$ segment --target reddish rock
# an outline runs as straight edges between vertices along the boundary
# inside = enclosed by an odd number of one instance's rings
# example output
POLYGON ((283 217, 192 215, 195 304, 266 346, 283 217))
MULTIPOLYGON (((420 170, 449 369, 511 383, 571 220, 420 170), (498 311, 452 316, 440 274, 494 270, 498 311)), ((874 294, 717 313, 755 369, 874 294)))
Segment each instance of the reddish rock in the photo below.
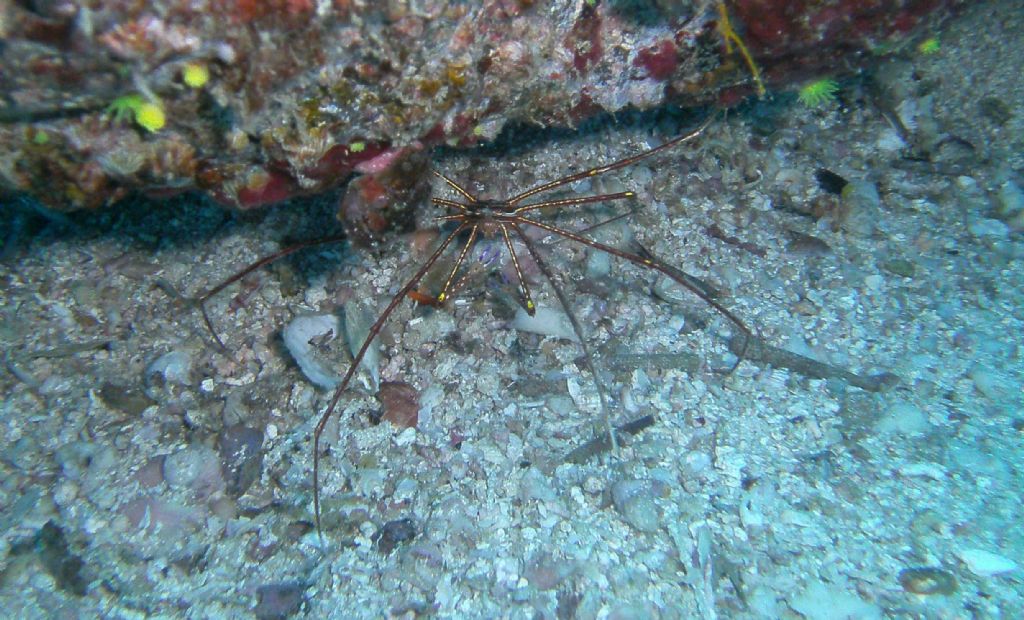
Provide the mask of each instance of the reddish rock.
MULTIPOLYGON (((594 113, 673 104, 734 103, 754 92, 749 67, 736 50, 727 55, 717 0, 649 4, 642 16, 613 2, 582 3, 575 0, 501 0, 479 4, 421 0, 413 12, 406 3, 313 2, 309 0, 159 0, 147 3, 113 0, 91 4, 86 17, 80 2, 6 3, 0 5, 0 24, 4 24, 0 79, 0 190, 26 192, 51 207, 65 211, 103 206, 134 191, 166 193, 200 188, 232 207, 251 208, 341 185, 358 165, 417 143, 471 145, 510 121, 568 125, 594 113), (131 95, 161 106, 166 123, 152 132, 135 124, 123 104, 131 95), (186 85, 184 67, 198 63, 210 72, 207 83, 186 85), (120 101, 120 115, 109 108, 120 101)), ((732 27, 750 50, 770 90, 817 74, 856 69, 889 43, 901 40, 926 19, 931 25, 964 4, 966 0, 733 0, 725 4, 732 27)))
POLYGON ((431 189, 427 155, 419 144, 414 147, 389 151, 359 165, 355 168, 364 174, 350 182, 340 203, 338 216, 348 237, 356 244, 367 246, 380 241, 386 232, 411 232, 415 227, 415 208, 427 200, 431 189))
POLYGON ((380 387, 378 397, 382 405, 381 419, 389 422, 397 428, 402 429, 416 426, 418 422, 419 398, 418 391, 410 384, 403 382, 383 382, 380 387))
POLYGON ((643 50, 638 53, 634 64, 644 68, 650 77, 657 80, 666 80, 672 76, 678 66, 678 53, 673 41, 663 41, 659 44, 643 50))

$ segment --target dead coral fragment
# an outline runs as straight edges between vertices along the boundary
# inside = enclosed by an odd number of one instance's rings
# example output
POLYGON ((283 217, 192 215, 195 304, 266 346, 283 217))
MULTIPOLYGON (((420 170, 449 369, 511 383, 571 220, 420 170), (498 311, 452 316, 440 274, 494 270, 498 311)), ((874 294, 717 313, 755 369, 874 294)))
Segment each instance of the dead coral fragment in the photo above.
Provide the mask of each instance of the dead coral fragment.
POLYGON ((777 368, 785 368, 811 378, 822 379, 840 379, 853 386, 872 392, 884 392, 896 386, 900 381, 899 377, 890 373, 882 373, 868 376, 856 374, 841 368, 772 346, 758 339, 751 338, 749 343, 742 339, 736 338, 729 342, 730 351, 739 356, 746 346, 743 359, 752 362, 761 362, 777 368))
MULTIPOLYGON (((611 441, 607 433, 602 433, 575 449, 565 457, 564 462, 581 464, 598 455, 611 450, 611 441)), ((615 430, 616 434, 623 438, 628 435, 635 435, 654 424, 655 420, 654 416, 646 415, 619 426, 615 430)))

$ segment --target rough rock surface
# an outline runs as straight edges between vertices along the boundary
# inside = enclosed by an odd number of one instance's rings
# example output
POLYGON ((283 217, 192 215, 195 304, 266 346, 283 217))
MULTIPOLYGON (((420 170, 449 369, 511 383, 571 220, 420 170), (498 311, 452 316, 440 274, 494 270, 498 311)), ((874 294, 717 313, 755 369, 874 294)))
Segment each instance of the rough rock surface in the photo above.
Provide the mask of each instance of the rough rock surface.
POLYGON ((59 211, 102 206, 138 189, 157 195, 201 188, 225 204, 248 208, 336 186, 361 165, 380 169, 398 151, 443 143, 466 145, 493 138, 509 121, 568 126, 599 111, 615 112, 629 105, 645 110, 667 103, 735 102, 759 88, 737 40, 745 42, 769 89, 819 74, 851 70, 872 55, 909 42, 909 32, 924 19, 949 15, 963 0, 798 0, 671 1, 497 0, 458 2, 443 0, 368 2, 353 0, 165 0, 145 3, 117 0, 108 2, 6 2, 0 5, 0 58, 5 69, 0 74, 0 189, 24 191, 59 211))

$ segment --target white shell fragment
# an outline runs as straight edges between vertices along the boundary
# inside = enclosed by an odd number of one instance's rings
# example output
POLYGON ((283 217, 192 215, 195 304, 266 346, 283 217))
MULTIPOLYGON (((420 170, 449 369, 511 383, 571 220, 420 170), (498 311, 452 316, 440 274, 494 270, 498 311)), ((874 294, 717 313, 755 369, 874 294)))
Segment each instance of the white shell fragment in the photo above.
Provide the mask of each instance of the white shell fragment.
POLYGON ((1017 569, 1017 564, 1010 559, 994 553, 975 548, 959 550, 957 553, 960 558, 966 565, 969 570, 976 575, 983 577, 988 577, 1010 572, 1017 569))
POLYGON ((162 376, 165 382, 181 385, 188 385, 190 381, 190 375, 192 367, 192 359, 186 351, 174 350, 163 355, 151 363, 146 369, 146 378, 158 375, 162 376))
POLYGON ((531 317, 524 309, 518 308, 512 323, 512 327, 517 330, 565 339, 574 342, 579 342, 569 318, 564 312, 545 307, 537 307, 535 315, 531 317))
POLYGON ((337 337, 340 332, 340 322, 337 316, 330 314, 308 315, 295 317, 285 328, 283 334, 284 343, 306 377, 317 386, 328 389, 333 389, 340 383, 341 374, 318 355, 313 343, 319 341, 330 341, 337 337))
MULTIPOLYGON (((349 351, 354 358, 367 337, 374 320, 374 317, 366 306, 357 301, 351 301, 343 306, 345 322, 345 336, 349 351)), ((369 372, 372 380, 372 386, 375 390, 379 387, 380 379, 379 369, 380 365, 380 353, 376 337, 366 351, 360 365, 365 370, 369 372)))
POLYGON ((891 406, 886 414, 876 423, 876 430, 882 434, 913 435, 923 434, 928 430, 929 426, 927 415, 912 403, 906 402, 899 402, 891 406))

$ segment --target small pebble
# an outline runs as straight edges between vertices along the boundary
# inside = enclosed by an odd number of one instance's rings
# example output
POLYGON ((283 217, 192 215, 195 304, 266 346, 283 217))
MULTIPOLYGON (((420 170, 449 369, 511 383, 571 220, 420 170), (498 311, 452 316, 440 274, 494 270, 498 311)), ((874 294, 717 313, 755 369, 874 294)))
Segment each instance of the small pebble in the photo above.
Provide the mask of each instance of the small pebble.
POLYGON ((543 554, 528 563, 523 574, 534 588, 541 591, 554 590, 576 571, 572 562, 561 558, 553 558, 548 554, 543 554))
POLYGON ((910 278, 914 276, 915 272, 915 267, 913 263, 904 259, 893 259, 882 263, 882 268, 889 272, 902 277, 910 278))
POLYGON ((145 375, 147 382, 151 381, 153 377, 159 377, 166 383, 181 385, 187 385, 191 383, 190 377, 192 368, 192 359, 186 351, 176 350, 162 355, 146 368, 145 375))
POLYGON ((894 152, 906 148, 906 143, 896 130, 886 127, 880 134, 876 142, 877 148, 883 151, 889 151, 894 152))
POLYGON ((904 568, 899 574, 899 581, 904 590, 917 594, 926 595, 938 594, 945 595, 953 594, 958 586, 956 578, 949 572, 937 567, 904 568))
POLYGON ((787 252, 795 256, 804 257, 817 257, 829 255, 832 251, 829 245, 824 241, 819 238, 794 231, 790 231, 792 237, 791 241, 787 244, 787 252))
POLYGON ((169 455, 165 458, 163 470, 165 479, 172 488, 181 489, 191 489, 198 498, 206 498, 224 488, 224 481, 222 477, 219 456, 211 448, 201 445, 192 445, 169 455))
POLYGON ((165 541, 176 544, 182 536, 199 528, 205 520, 205 516, 198 508, 181 506, 150 497, 143 496, 130 501, 121 506, 119 511, 127 520, 131 528, 144 529, 151 533, 156 533, 165 541))
POLYGON ((523 501, 537 501, 545 503, 551 503, 557 501, 558 496, 551 487, 549 479, 536 468, 531 468, 525 473, 520 481, 519 495, 523 501))
POLYGON ((996 197, 997 212, 1002 219, 1007 219, 1012 217, 1024 210, 1024 191, 1015 183, 1010 179, 1001 185, 996 197))
MULTIPOLYGON (((370 328, 376 317, 376 312, 367 307, 356 298, 343 304, 345 341, 352 356, 355 356, 369 334, 370 328)), ((379 339, 375 338, 365 352, 360 367, 370 375, 374 388, 380 384, 380 350, 379 339)))
POLYGON ((1002 395, 1002 391, 1000 378, 998 374, 985 367, 976 365, 967 373, 978 392, 990 399, 999 399, 1002 395))
POLYGON ((258 601, 253 613, 258 620, 282 620, 299 612, 304 601, 305 586, 295 583, 288 584, 275 584, 260 586, 257 590, 257 597, 258 601))
POLYGON ((583 490, 590 495, 597 495, 603 492, 605 488, 604 480, 596 476, 588 476, 583 483, 583 490))
POLYGON ((415 479, 409 478, 404 478, 396 484, 393 496, 395 501, 401 501, 414 498, 418 490, 419 484, 415 479))
POLYGON ((408 518, 403 518, 388 522, 372 535, 372 539, 375 545, 380 552, 386 555, 391 553, 400 544, 412 540, 417 534, 414 522, 408 518))
POLYGON ((969 232, 978 237, 985 237, 1004 238, 1009 235, 1009 229, 1008 225, 1001 221, 994 219, 981 219, 975 221, 968 225, 969 232))
POLYGON ((811 584, 799 594, 791 595, 789 605, 806 620, 836 620, 840 619, 881 620, 884 616, 882 610, 875 604, 862 600, 853 587, 844 584, 819 582, 811 584))
POLYGON ((104 490, 119 464, 117 452, 109 445, 79 441, 67 444, 58 449, 56 456, 62 473, 67 479, 79 482, 83 494, 90 497, 93 501, 106 503, 112 501, 112 496, 104 490))
POLYGON ((258 429, 237 424, 224 429, 220 435, 218 445, 221 463, 221 471, 228 494, 237 497, 245 493, 260 476, 263 460, 263 433, 258 429))
POLYGON ((328 297, 327 293, 323 285, 316 286, 311 286, 304 291, 304 300, 307 305, 315 308, 328 297))
POLYGON ((225 496, 221 496, 210 502, 209 508, 212 515, 217 518, 227 521, 236 518, 238 513, 235 501, 225 496))
POLYGON ((686 472, 689 478, 693 478, 704 475, 713 465, 711 457, 708 453, 701 451, 690 451, 684 457, 682 467, 682 471, 686 472))
POLYGON ((880 291, 884 287, 885 281, 883 277, 877 274, 872 274, 865 277, 864 281, 868 289, 875 292, 880 291))
POLYGON ((640 532, 649 533, 655 532, 660 528, 662 513, 657 503, 652 483, 646 480, 630 479, 614 482, 611 488, 612 503, 617 511, 629 525, 640 532))
POLYGON ((157 403, 140 391, 108 382, 103 384, 98 391, 99 398, 110 408, 132 416, 141 415, 147 408, 157 403))
POLYGON ((394 439, 396 447, 406 447, 411 445, 415 442, 416 436, 416 431, 415 427, 410 427, 401 431, 394 439))
POLYGON ((151 458, 135 473, 135 478, 143 488, 152 488, 160 485, 163 481, 163 466, 165 458, 162 454, 151 458))
POLYGON ((843 189, 841 193, 841 201, 846 215, 839 224, 845 231, 864 236, 869 235, 874 229, 881 203, 880 195, 875 184, 864 180, 851 180, 843 189))
POLYGON ((589 278, 596 279, 603 277, 609 274, 611 270, 611 262, 610 257, 607 253, 594 250, 589 252, 586 263, 586 273, 589 278))
POLYGON ((380 415, 380 419, 389 422, 399 429, 413 428, 417 426, 419 407, 419 394, 415 387, 405 382, 381 382, 378 396, 383 408, 380 415))
POLYGON ((917 406, 907 402, 900 402, 893 405, 876 425, 876 430, 884 434, 888 433, 906 435, 920 434, 926 432, 929 425, 927 417, 917 406))
POLYGON ((898 471, 902 476, 911 477, 916 477, 929 478, 935 480, 941 480, 945 478, 946 471, 941 465, 934 463, 910 463, 900 467, 898 471))

